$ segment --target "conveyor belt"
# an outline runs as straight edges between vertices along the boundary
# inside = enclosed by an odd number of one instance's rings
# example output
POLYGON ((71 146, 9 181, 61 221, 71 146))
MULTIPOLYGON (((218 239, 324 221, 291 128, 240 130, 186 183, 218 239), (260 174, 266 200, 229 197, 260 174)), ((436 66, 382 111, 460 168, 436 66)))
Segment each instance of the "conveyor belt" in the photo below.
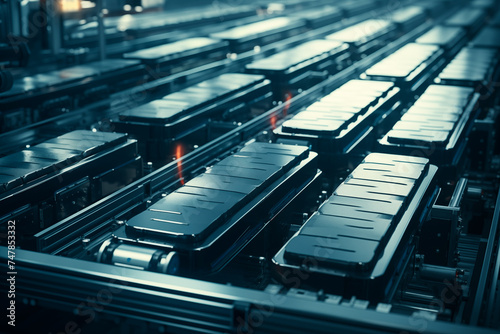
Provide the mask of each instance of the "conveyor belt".
POLYGON ((124 54, 123 57, 127 59, 135 59, 147 64, 159 64, 177 61, 185 61, 192 58, 212 57, 209 54, 222 52, 223 56, 226 53, 227 43, 214 39, 202 37, 194 37, 162 45, 124 54))
POLYGON ((264 81, 264 77, 260 75, 238 74, 224 74, 213 79, 208 80, 193 86, 165 96, 160 100, 156 100, 149 103, 124 112, 120 114, 120 119, 123 120, 167 124, 174 121, 198 108, 205 106, 227 96, 264 81))
POLYGON ((465 40, 466 35, 465 30, 459 27, 436 26, 420 37, 416 39, 416 43, 421 44, 426 44, 437 45, 446 49, 449 50, 453 48, 465 40))
MULTIPOLYGON (((161 30, 166 31, 176 29, 180 29, 201 24, 213 23, 218 22, 222 19, 228 20, 255 15, 256 11, 255 6, 249 5, 240 5, 236 6, 207 6, 202 8, 174 10, 170 10, 166 12, 160 12, 144 13, 133 15, 127 15, 111 17, 107 17, 104 21, 107 32, 121 32, 129 35, 138 36, 161 30)), ((90 22, 75 28, 70 35, 72 40, 79 40, 83 37, 90 37, 97 35, 97 31, 95 22, 90 22)))
POLYGON ((424 154, 440 166, 452 165, 456 166, 463 153, 466 137, 471 128, 477 111, 476 104, 480 95, 475 93, 473 88, 451 86, 431 85, 385 136, 380 140, 381 148, 387 152, 403 154, 424 154))
POLYGON ((488 86, 492 80, 499 63, 499 54, 497 50, 484 48, 475 47, 471 48, 467 47, 462 49, 443 70, 438 76, 436 82, 444 84, 465 86, 479 88, 484 85, 488 86))
POLYGON ((314 29, 340 21, 343 17, 343 13, 341 9, 337 7, 327 5, 316 8, 312 8, 299 11, 288 15, 289 17, 298 18, 305 20, 308 28, 314 29))
POLYGON ((484 27, 479 33, 476 37, 472 40, 471 45, 475 47, 483 47, 487 48, 500 49, 500 27, 484 27))
POLYGON ((336 3, 336 5, 344 11, 344 16, 351 17, 365 13, 366 13, 377 8, 377 2, 370 0, 348 0, 336 3))
POLYGON ((423 193, 433 192, 433 186, 429 186, 437 168, 431 165, 428 159, 412 157, 371 153, 334 192, 334 193, 285 245, 273 259, 279 273, 284 273, 287 269, 300 268, 308 273, 309 281, 330 280, 331 284, 323 287, 337 294, 348 296, 353 293, 360 297, 386 296, 392 288, 390 277, 399 270, 400 262, 406 260, 403 255, 411 252, 412 245, 406 243, 422 221, 422 214, 428 210, 425 203, 428 199, 423 200, 423 193), (356 291, 350 283, 354 281, 358 281, 356 291))
POLYGON ((264 72, 285 71, 306 61, 312 60, 316 57, 324 55, 330 56, 338 52, 339 50, 343 50, 343 43, 333 41, 319 40, 316 40, 307 42, 289 50, 284 51, 264 59, 258 60, 246 66, 251 72, 264 72))
POLYGON ((393 22, 400 28, 405 31, 407 31, 417 26, 426 20, 426 15, 424 9, 418 6, 407 6, 409 7, 404 7, 391 12, 390 12, 389 16, 389 20, 393 22))
POLYGON ((396 26, 388 20, 376 19, 369 19, 336 32, 325 37, 327 39, 347 43, 351 46, 353 52, 365 53, 383 45, 388 40, 394 37, 396 32, 396 26))
POLYGON ((272 81, 275 93, 280 97, 282 91, 292 87, 305 86, 300 88, 306 88, 312 85, 302 82, 313 79, 308 75, 312 71, 334 70, 346 57, 347 44, 338 41, 322 40, 312 40, 287 50, 275 54, 269 57, 257 60, 247 65, 246 66, 247 72, 255 74, 263 74, 272 81))
POLYGON ((390 82, 359 80, 351 80, 345 84, 306 108, 289 120, 285 121, 280 128, 275 130, 275 134, 283 141, 292 140, 306 142, 312 145, 313 149, 326 155, 337 153, 346 153, 357 140, 367 134, 377 118, 391 110, 392 106, 398 98, 399 89, 390 82))
POLYGON ((127 231, 158 238, 171 238, 177 241, 194 242, 204 238, 236 212, 248 203, 266 188, 307 157, 308 151, 305 147, 259 144, 248 145, 236 154, 224 159, 204 173, 187 182, 184 186, 154 204, 146 211, 130 219, 127 223, 127 231))
POLYGON ((0 167, 2 171, 0 175, 0 193, 29 182, 42 176, 69 166, 81 160, 113 146, 126 142, 126 135, 114 133, 96 133, 89 131, 78 130, 69 133, 10 155, 0 158, 0 167))
POLYGON ((415 91, 419 89, 425 81, 430 79, 437 66, 439 61, 442 57, 443 52, 437 45, 422 45, 415 43, 411 43, 404 46, 368 69, 364 73, 366 78, 371 79, 389 81, 393 81, 402 88, 408 89, 415 91))
POLYGON ((142 160, 137 154, 137 141, 127 139, 126 134, 95 132, 84 130, 76 130, 4 157, 0 158, 0 224, 8 220, 31 215, 31 224, 22 232, 27 234, 39 231, 66 217, 142 176, 142 160))
POLYGON ((110 59, 66 68, 61 70, 57 70, 25 77, 15 81, 12 89, 6 92, 0 94, 0 99, 23 94, 31 94, 35 91, 44 88, 55 88, 59 86, 65 85, 86 79, 98 80, 100 76, 111 75, 115 72, 122 70, 131 69, 139 65, 139 61, 131 60, 110 59))
POLYGON ((281 17, 277 17, 237 27, 224 31, 211 34, 210 37, 218 39, 228 41, 232 52, 237 52, 237 53, 249 50, 256 46, 268 44, 285 38, 293 35, 299 32, 305 27, 305 21, 297 18, 281 17))
POLYGON ((452 26, 461 27, 468 31, 469 35, 473 35, 480 27, 484 21, 486 14, 485 10, 483 9, 471 7, 467 7, 462 9, 445 21, 444 25, 448 26, 452 26))
POLYGON ((101 99, 105 99, 117 91, 131 87, 146 78, 145 66, 135 60, 109 59, 102 61, 93 62, 83 65, 73 66, 60 70, 37 74, 16 80, 12 89, 0 94, 0 132, 6 132, 27 125, 40 122, 84 106, 101 99))
POLYGON ((152 248, 178 252, 181 259, 181 267, 185 272, 194 271, 215 271, 226 262, 277 214, 276 201, 285 206, 309 182, 316 176, 316 154, 309 152, 307 147, 262 143, 251 143, 236 153, 222 160, 175 191, 164 197, 141 213, 129 219, 124 227, 114 233, 114 239, 103 244, 98 258, 104 263, 118 245, 124 243, 137 248, 137 252, 152 248))
MULTIPOLYGON (((164 4, 164 8, 195 5, 186 12, 146 7, 146 1, 128 0, 125 8, 114 0, 105 3, 126 15, 115 19, 104 13, 106 50, 97 50, 96 7, 62 15, 61 31, 48 26, 30 41, 35 55, 49 55, 42 64, 56 67, 55 58, 75 65, 96 59, 99 54, 130 57, 143 74, 119 68, 100 80, 113 61, 73 67, 58 74, 49 73, 22 83, 33 90, 0 100, 1 152, 16 152, 13 159, 0 158, 0 170, 15 178, 0 181, 0 246, 9 242, 10 226, 17 225, 15 259, 1 246, 3 267, 16 262, 16 328, 21 332, 60 332, 72 327, 64 319, 76 320, 76 331, 114 331, 118 322, 139 332, 198 333, 305 333, 370 332, 489 333, 496 309, 487 306, 498 300, 494 267, 481 253, 497 259, 494 198, 498 188, 498 92, 498 51, 493 18, 500 2, 492 0, 421 0, 410 2, 371 0, 259 0, 244 6, 233 1, 209 1, 211 6, 199 7, 200 0, 164 4), (122 132, 118 141, 91 141, 91 131, 46 140, 75 129, 122 132), (475 236, 478 256, 465 264, 454 243, 475 236), (86 25, 87 30, 68 31, 67 16, 73 25, 86 25), (69 41, 71 34, 82 34, 84 38, 69 41), (58 320, 44 326, 49 314, 58 320), (94 311, 100 314, 87 324, 94 311)), ((10 12, 11 2, 0 1, 2 29, 27 14, 10 12)))
POLYGON ((239 119, 243 120, 249 118, 249 110, 257 103, 263 103, 272 96, 270 82, 261 75, 227 73, 165 96, 162 98, 120 113, 119 119, 113 122, 117 131, 129 133, 139 140, 141 154, 151 161, 163 160, 172 153, 172 143, 181 139, 186 136, 202 131, 203 133, 197 143, 198 145, 206 141, 205 127, 209 118, 224 119, 239 119))
POLYGON ((422 0, 418 2, 418 6, 424 9, 424 10, 427 14, 430 17, 439 17, 444 12, 449 9, 448 3, 445 1, 426 0, 422 0))

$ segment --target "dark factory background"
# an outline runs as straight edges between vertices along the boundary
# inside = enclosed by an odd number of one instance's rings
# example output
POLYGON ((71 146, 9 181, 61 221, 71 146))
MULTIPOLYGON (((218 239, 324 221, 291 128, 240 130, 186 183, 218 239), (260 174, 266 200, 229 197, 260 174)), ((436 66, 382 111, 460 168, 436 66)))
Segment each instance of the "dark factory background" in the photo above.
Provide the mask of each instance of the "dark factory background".
POLYGON ((0 266, 2 273, 2 333, 498 333, 500 326, 500 196, 499 91, 500 33, 500 1, 486 0, 182 0, 0 0, 0 266))

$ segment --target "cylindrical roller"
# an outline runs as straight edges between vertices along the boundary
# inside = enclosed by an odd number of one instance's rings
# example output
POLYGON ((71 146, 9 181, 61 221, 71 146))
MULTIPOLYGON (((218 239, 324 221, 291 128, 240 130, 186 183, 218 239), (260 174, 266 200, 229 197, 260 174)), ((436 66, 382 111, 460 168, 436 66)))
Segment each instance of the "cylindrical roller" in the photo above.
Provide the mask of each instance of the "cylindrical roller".
POLYGON ((420 268, 420 276, 422 279, 439 282, 454 282, 457 277, 457 268, 452 268, 432 265, 424 264, 420 268))
POLYGON ((112 240, 106 240, 101 246, 98 252, 97 259, 98 262, 139 269, 169 274, 173 274, 177 273, 179 266, 179 256, 175 251, 167 252, 161 250, 122 243, 113 242, 112 240))

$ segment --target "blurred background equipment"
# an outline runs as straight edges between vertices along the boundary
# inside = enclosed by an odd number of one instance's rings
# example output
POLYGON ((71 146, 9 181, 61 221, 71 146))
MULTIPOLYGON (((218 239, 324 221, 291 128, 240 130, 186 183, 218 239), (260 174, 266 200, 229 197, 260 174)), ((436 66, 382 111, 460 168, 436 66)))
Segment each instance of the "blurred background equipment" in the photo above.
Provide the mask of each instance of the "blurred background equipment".
MULTIPOLYGON (((326 333, 497 333, 500 328, 500 93, 500 1, 496 0, 215 0, 0 0, 0 269, 15 277, 15 295, 7 297, 15 306, 15 329, 21 333, 326 333)), ((0 332, 12 332, 13 327, 3 321, 0 332)), ((0 287, 12 290, 13 285, 2 279, 0 287)))

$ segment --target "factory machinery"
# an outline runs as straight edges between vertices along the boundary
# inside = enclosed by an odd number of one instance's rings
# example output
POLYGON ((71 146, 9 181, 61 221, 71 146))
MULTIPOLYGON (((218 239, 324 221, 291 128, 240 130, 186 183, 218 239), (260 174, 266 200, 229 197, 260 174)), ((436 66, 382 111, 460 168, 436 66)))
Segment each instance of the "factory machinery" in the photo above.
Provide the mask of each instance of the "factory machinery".
POLYGON ((492 0, 387 1, 383 0, 333 1, 292 0, 269 3, 264 1, 46 1, 0 2, 0 267, 7 277, 0 282, 5 299, 1 332, 16 333, 496 333, 500 328, 500 147, 499 140, 500 2, 492 0))

